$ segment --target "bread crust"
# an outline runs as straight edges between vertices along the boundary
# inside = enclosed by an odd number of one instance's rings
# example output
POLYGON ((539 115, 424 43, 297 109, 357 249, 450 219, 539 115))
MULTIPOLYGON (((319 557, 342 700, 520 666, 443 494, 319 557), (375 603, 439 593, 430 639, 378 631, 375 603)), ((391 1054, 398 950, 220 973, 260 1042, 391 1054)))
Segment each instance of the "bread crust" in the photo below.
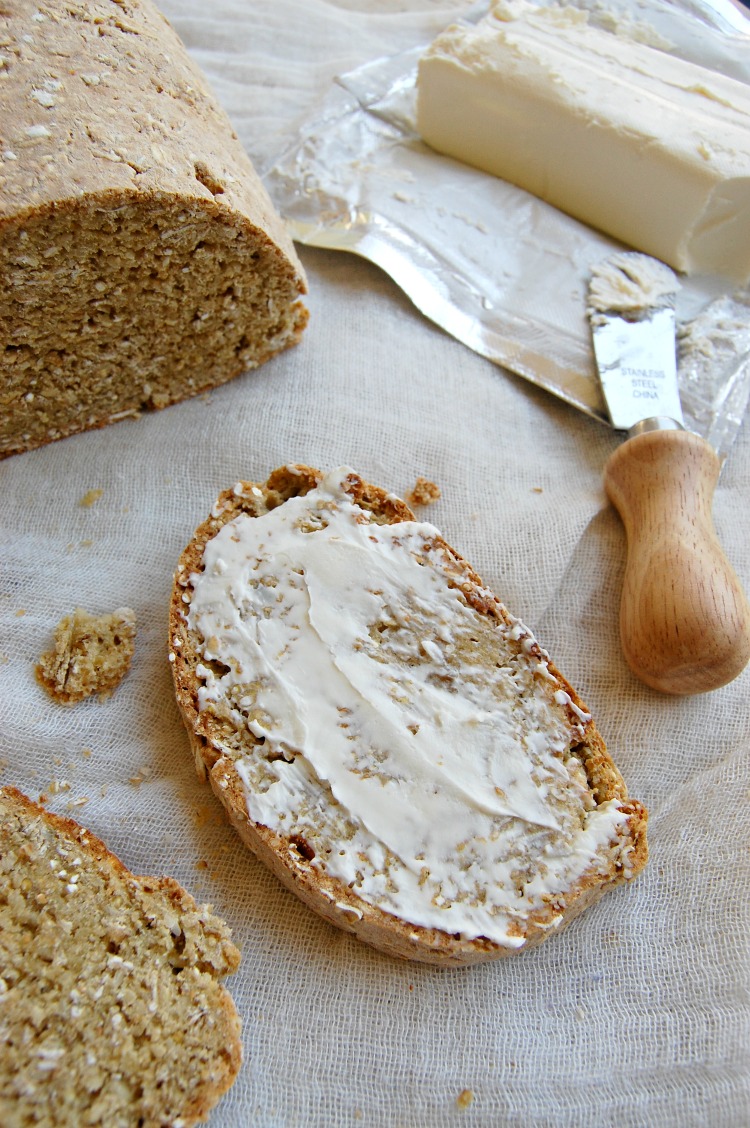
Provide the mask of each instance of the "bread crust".
MULTIPOLYGON (((501 957, 516 951, 485 938, 469 939, 406 922, 363 900, 342 883, 310 864, 302 844, 250 819, 244 795, 244 787, 231 758, 222 753, 210 712, 200 712, 197 697, 199 679, 195 674, 196 655, 185 612, 192 588, 190 575, 201 571, 204 548, 225 524, 241 514, 256 516, 316 487, 323 475, 305 464, 277 468, 265 483, 240 483, 220 495, 209 518, 200 525, 182 555, 176 571, 170 613, 170 656, 178 705, 187 729, 199 777, 209 782, 241 839, 289 889, 325 920, 391 956, 444 966, 467 965, 501 957)), ((566 924, 609 890, 636 875, 646 863, 648 851, 646 837, 647 812, 640 802, 628 798, 626 787, 593 720, 585 722, 583 737, 571 749, 582 762, 591 791, 597 805, 616 798, 627 815, 625 838, 631 846, 627 873, 618 865, 603 880, 600 874, 586 874, 568 891, 562 905, 559 899, 532 914, 524 927, 522 948, 533 947, 566 924)), ((384 524, 415 520, 413 513, 404 502, 351 472, 345 486, 352 499, 384 524)), ((470 565, 440 537, 436 546, 448 556, 467 601, 485 617, 510 621, 503 605, 486 589, 470 565)), ((551 661, 547 668, 576 708, 586 712, 580 697, 551 661)))
MULTIPOLYGON (((159 1019, 185 1005, 189 1022, 198 1022, 210 1010, 205 1058, 199 1062, 181 1061, 183 1088, 177 1095, 156 1083, 150 1093, 147 1076, 123 1076, 138 1095, 124 1114, 128 1121, 153 1128, 178 1120, 186 1127, 200 1122, 233 1083, 243 1060, 239 1017, 231 997, 218 980, 238 968, 240 956, 224 923, 195 901, 174 878, 134 876, 100 839, 71 819, 46 810, 12 786, 0 788, 0 908, 6 928, 0 930, 3 963, 5 1057, 0 1088, 0 1120, 73 1128, 89 1119, 94 1101, 110 1110, 101 1122, 124 1123, 121 1099, 118 1093, 107 1106, 107 1089, 127 1067, 123 1060, 109 1058, 106 1000, 84 1006, 86 1023, 104 1030, 101 1037, 87 1047, 88 1064, 100 1073, 100 1083, 92 1094, 73 1070, 81 1064, 75 1053, 82 1032, 77 1017, 59 1021, 70 1004, 65 991, 58 997, 52 989, 56 976, 64 974, 83 944, 94 967, 101 969, 123 943, 136 967, 120 959, 120 967, 132 969, 132 979, 124 978, 116 998, 127 999, 129 984, 137 978, 140 986, 150 974, 158 976, 163 960, 165 983, 160 989, 159 1019), (11 950, 16 932, 30 927, 39 935, 49 925, 61 936, 60 905, 69 905, 64 915, 73 919, 77 901, 58 903, 56 879, 63 863, 55 863, 56 847, 86 862, 76 872, 84 888, 91 872, 101 875, 107 894, 86 902, 85 936, 68 926, 64 957, 41 957, 44 973, 36 980, 35 938, 27 955, 11 950), (158 939, 143 941, 144 958, 135 963, 131 948, 140 942, 138 934, 116 934, 108 945, 101 921, 119 903, 125 912, 132 907, 141 926, 170 937, 181 928, 183 950, 162 951, 158 939), (37 1072, 38 1085, 25 1084, 22 1078, 29 1061, 35 1076, 34 1054, 44 1053, 45 1040, 62 1043, 61 1072, 67 1076, 37 1072), (31 1001, 35 1013, 50 1010, 41 1033, 13 1014, 15 991, 31 1001), (169 996, 174 971, 182 969, 193 978, 169 996), (17 1095, 13 1077, 22 1076, 17 1095)), ((165 1047, 158 1045, 147 1063, 163 1069, 165 1047)), ((183 1048, 170 1048, 171 1068, 176 1070, 187 1042, 183 1048)), ((73 988, 85 998, 87 983, 79 976, 73 988)), ((140 1036, 137 1044, 150 1043, 150 1035, 140 1036)))
POLYGON ((0 341, 5 376, 0 393, 0 457, 173 403, 228 381, 299 341, 309 316, 300 299, 308 287, 293 243, 221 106, 169 23, 149 0, 49 0, 40 16, 32 0, 15 0, 5 19, 4 77, 0 89, 0 341))

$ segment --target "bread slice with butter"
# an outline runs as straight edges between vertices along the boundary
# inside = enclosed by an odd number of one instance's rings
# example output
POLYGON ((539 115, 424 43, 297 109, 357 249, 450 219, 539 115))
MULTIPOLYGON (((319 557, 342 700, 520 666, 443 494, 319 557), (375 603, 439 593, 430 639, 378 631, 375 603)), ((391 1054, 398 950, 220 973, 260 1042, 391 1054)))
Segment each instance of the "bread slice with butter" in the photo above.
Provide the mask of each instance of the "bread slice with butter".
POLYGON ((0 1123, 5 1126, 39 1125, 43 1128, 79 1128, 83 1125, 130 1126, 190 1126, 202 1121, 236 1077, 242 1058, 239 1016, 221 978, 237 969, 239 957, 226 925, 205 906, 200 906, 171 878, 134 877, 96 836, 71 820, 46 811, 13 787, 0 788, 0 1063, 0 1123))
POLYGON ((646 861, 646 811, 631 798, 586 708, 527 628, 512 616, 432 524, 417 522, 405 503, 345 468, 326 475, 301 464, 277 469, 264 485, 240 482, 220 496, 179 561, 172 598, 170 655, 178 701, 201 774, 207 777, 242 839, 312 910, 390 955, 444 965, 468 964, 520 951, 546 938, 607 890, 639 873, 646 861))

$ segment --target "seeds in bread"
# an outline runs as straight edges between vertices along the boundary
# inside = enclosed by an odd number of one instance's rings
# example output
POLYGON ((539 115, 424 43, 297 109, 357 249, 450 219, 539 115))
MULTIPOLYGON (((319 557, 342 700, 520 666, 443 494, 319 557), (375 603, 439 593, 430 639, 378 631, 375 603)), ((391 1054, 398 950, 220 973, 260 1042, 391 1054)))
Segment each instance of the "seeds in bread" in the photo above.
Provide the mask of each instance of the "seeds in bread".
POLYGON ((219 979, 236 970, 240 959, 226 925, 169 878, 134 877, 98 838, 70 820, 45 811, 13 787, 0 788, 0 1112, 0 1122, 7 1128, 78 1128, 85 1124, 114 1128, 188 1126, 201 1121, 235 1079, 242 1057, 237 1010, 219 979))
POLYGON ((470 963, 506 955, 542 941, 607 890, 638 873, 646 862, 646 811, 627 791, 591 716, 524 625, 514 619, 433 526, 416 521, 405 503, 344 469, 325 476, 306 466, 279 468, 265 484, 239 483, 221 496, 179 560, 171 610, 171 657, 177 696, 201 774, 206 775, 242 838, 290 888, 322 916, 390 954, 442 964, 470 963))
POLYGON ((306 289, 304 273, 285 228, 223 110, 172 28, 149 0, 45 0, 16 0, 3 14, 0 96, 0 350, 4 376, 0 395, 0 457, 196 395, 258 365, 299 339, 308 316, 299 299, 306 289))

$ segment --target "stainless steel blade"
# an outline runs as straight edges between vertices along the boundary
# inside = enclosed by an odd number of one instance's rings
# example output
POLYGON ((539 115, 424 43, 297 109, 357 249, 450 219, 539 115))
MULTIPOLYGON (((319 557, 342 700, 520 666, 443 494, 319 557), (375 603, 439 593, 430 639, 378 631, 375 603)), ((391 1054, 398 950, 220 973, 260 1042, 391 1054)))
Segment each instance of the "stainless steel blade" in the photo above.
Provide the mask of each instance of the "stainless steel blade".
POLYGON ((663 264, 642 254, 625 252, 610 257, 594 269, 589 288, 589 309, 595 354, 608 411, 613 427, 618 430, 629 430, 646 419, 659 418, 672 421, 675 428, 684 426, 678 386, 675 339, 675 297, 679 284, 673 272, 663 264))

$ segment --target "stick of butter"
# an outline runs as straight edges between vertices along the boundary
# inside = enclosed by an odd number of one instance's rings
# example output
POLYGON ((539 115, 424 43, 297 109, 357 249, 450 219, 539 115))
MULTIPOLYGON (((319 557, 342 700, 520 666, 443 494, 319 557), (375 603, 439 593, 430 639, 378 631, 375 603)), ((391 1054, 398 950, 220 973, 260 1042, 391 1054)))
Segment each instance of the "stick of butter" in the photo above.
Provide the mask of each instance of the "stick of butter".
POLYGON ((658 50, 589 25, 585 13, 573 8, 535 8, 521 0, 503 0, 477 26, 454 25, 441 34, 423 55, 419 65, 417 127, 423 139, 433 148, 519 186, 591 226, 686 273, 715 273, 742 284, 750 278, 750 86, 658 50))

